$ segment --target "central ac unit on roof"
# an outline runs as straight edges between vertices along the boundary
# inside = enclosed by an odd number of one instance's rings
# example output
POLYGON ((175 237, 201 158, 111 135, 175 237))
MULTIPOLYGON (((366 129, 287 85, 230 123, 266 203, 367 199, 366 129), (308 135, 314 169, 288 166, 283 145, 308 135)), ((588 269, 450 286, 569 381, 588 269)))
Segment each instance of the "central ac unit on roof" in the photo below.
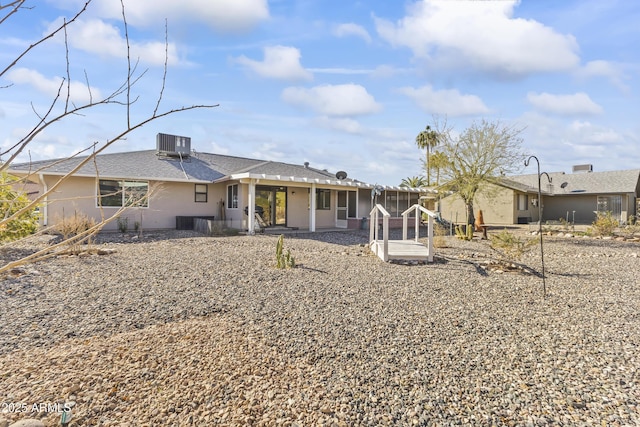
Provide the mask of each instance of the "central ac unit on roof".
POLYGON ((191 138, 189 137, 180 136, 158 133, 156 138, 157 148, 157 153, 170 156, 183 156, 181 157, 189 156, 191 151, 191 138))

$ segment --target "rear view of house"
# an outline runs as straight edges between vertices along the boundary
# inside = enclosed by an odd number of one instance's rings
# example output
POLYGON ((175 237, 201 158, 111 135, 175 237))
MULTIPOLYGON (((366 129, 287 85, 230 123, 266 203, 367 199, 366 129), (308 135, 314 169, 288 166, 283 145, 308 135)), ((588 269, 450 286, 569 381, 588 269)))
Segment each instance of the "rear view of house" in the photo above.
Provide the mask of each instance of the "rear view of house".
MULTIPOLYGON (((122 207, 132 205, 123 215, 146 229, 169 229, 179 227, 194 217, 215 218, 228 226, 253 232, 257 225, 268 227, 291 227, 313 231, 331 228, 359 228, 370 212, 373 200, 382 201, 394 217, 400 217, 401 212, 418 201, 420 194, 433 190, 372 185, 348 177, 345 171, 334 173, 312 167, 309 161, 299 165, 265 160, 198 152, 191 147, 191 138, 158 133, 155 150, 148 150, 98 155, 59 184, 60 178, 75 170, 86 157, 39 161, 12 165, 9 172, 39 184, 40 195, 54 188, 43 201, 41 220, 43 225, 53 225, 78 211, 98 220, 111 217, 122 207), (381 190, 380 200, 371 194, 374 188, 381 190)), ((117 229, 117 223, 111 222, 105 229, 117 229)))

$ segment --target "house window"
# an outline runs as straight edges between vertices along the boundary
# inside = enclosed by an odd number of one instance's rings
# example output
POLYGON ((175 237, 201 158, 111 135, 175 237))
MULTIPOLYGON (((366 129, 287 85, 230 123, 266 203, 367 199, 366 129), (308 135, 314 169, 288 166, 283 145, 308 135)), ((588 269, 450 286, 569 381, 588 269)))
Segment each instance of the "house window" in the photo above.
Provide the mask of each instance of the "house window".
POLYGON ((524 194, 518 194, 518 203, 517 205, 518 211, 528 211, 528 195, 524 194))
POLYGON ((109 180, 100 180, 98 190, 97 205, 103 207, 121 207, 125 206, 148 207, 148 181, 131 181, 109 180))
POLYGON ((612 195, 610 196, 597 196, 597 212, 602 213, 610 212, 615 219, 622 220, 622 195, 612 195))
POLYGON ((316 193, 316 210, 329 210, 331 205, 331 190, 323 189, 319 189, 316 193))
POLYGON ((405 192, 399 192, 398 195, 398 214, 400 215, 409 208, 409 193, 405 192))
POLYGON ((387 210, 391 217, 396 217, 398 213, 398 191, 385 191, 385 209, 387 210))
POLYGON ((207 184, 195 184, 195 202, 206 203, 207 203, 208 199, 208 188, 207 184))
POLYGON ((232 184, 234 185, 229 185, 227 188, 227 208, 232 209, 237 209, 238 207, 238 184, 232 184))

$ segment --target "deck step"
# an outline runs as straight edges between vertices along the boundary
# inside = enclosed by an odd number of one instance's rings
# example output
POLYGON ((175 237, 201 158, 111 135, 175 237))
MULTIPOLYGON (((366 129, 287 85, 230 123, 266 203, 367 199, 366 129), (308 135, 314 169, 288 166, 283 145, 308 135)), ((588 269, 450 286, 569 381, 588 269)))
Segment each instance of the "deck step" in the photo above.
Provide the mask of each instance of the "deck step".
MULTIPOLYGON (((432 261, 432 257, 430 257, 429 250, 424 244, 410 240, 388 240, 388 260, 413 260, 432 261)), ((383 241, 375 242, 375 241, 371 243, 371 250, 384 260, 383 247, 383 241)))

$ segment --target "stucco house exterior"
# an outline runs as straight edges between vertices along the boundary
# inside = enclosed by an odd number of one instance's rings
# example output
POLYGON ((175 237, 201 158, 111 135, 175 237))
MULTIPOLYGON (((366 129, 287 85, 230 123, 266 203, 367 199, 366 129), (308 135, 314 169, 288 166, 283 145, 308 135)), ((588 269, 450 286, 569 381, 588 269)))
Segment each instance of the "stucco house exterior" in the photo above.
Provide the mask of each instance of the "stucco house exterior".
MULTIPOLYGON (((65 217, 81 212, 98 220, 111 217, 121 207, 148 194, 148 199, 143 205, 129 208, 121 216, 128 218, 130 225, 137 221, 145 229, 172 229, 180 226, 180 218, 197 217, 214 217, 228 226, 254 232, 257 222, 266 227, 289 227, 313 231, 332 228, 359 228, 364 218, 368 217, 374 200, 383 204, 393 217, 391 225, 401 225, 401 213, 411 205, 418 202, 420 194, 436 190, 373 185, 350 178, 343 172, 334 173, 314 168, 307 162, 301 165, 192 151, 190 138, 158 134, 156 150, 101 154, 77 170, 43 200, 41 211, 41 225, 53 225, 65 217), (259 211, 259 218, 247 213, 259 211)), ((37 183, 42 194, 49 190, 66 174, 74 170, 85 157, 47 160, 12 165, 9 172, 37 183)), ((106 225, 105 230, 116 230, 116 221, 106 225)))
MULTIPOLYGON (((640 169, 616 171, 593 172, 591 164, 585 171, 575 171, 571 173, 559 172, 549 173, 550 184, 545 174, 541 175, 542 221, 556 221, 561 218, 577 224, 590 224, 595 220, 597 212, 609 212, 622 223, 627 222, 630 216, 636 216, 640 211, 640 169)), ((485 223, 495 225, 525 224, 538 221, 538 174, 527 174, 501 178, 498 184, 487 184, 478 194, 474 203, 474 211, 482 209, 485 223)), ((439 207, 441 214, 445 219, 460 223, 465 221, 466 210, 460 198, 453 194, 440 200, 439 207)))

